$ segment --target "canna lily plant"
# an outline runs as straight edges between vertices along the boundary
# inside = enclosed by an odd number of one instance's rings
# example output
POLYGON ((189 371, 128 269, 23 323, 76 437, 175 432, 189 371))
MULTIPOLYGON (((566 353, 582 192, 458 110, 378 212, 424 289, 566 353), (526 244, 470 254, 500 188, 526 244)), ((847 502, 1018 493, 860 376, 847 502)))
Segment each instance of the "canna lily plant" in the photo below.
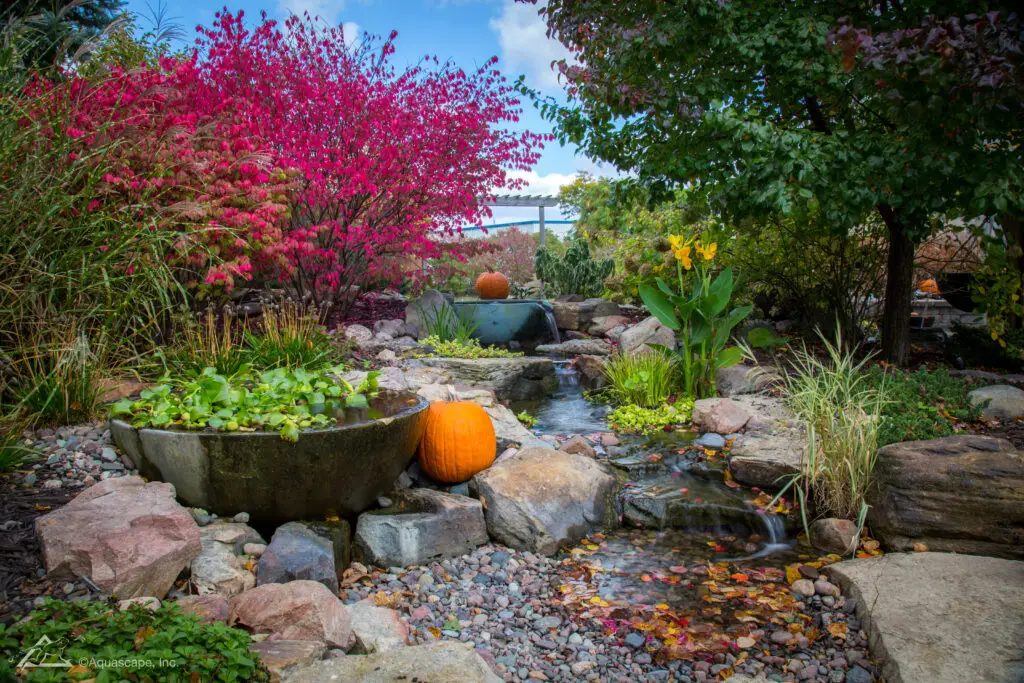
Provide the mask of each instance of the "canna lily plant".
POLYGON ((650 312, 665 326, 678 333, 678 354, 683 372, 685 395, 703 399, 716 394, 716 370, 738 363, 744 355, 739 347, 727 345, 734 327, 749 315, 753 307, 748 305, 729 308, 734 288, 732 269, 726 268, 716 275, 712 263, 717 253, 717 243, 704 240, 685 240, 681 235, 670 235, 669 240, 676 262, 677 285, 675 289, 661 277, 657 281, 657 289, 646 284, 639 287, 640 296, 650 312))

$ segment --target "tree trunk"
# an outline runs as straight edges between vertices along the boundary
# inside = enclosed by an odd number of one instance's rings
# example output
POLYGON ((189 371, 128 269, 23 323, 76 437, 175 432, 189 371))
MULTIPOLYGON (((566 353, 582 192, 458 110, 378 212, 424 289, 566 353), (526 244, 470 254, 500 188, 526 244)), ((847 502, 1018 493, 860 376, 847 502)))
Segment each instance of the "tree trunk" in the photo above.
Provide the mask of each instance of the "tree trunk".
POLYGON ((915 245, 914 241, 910 238, 909 231, 891 207, 884 205, 877 207, 889 231, 889 247, 887 263, 887 276, 882 325, 882 356, 885 361, 897 365, 904 365, 908 358, 910 347, 910 322, 912 303, 915 245))
MULTIPOLYGON (((1010 263, 1016 263, 1016 268, 1018 273, 1024 272, 1024 229, 1021 224, 1020 218, 1016 216, 1001 216, 1000 221, 1007 238, 1007 247, 1010 258, 1010 263)), ((1018 329, 1024 326, 1024 319, 1012 312, 1008 317, 1008 323, 1011 328, 1018 329)))

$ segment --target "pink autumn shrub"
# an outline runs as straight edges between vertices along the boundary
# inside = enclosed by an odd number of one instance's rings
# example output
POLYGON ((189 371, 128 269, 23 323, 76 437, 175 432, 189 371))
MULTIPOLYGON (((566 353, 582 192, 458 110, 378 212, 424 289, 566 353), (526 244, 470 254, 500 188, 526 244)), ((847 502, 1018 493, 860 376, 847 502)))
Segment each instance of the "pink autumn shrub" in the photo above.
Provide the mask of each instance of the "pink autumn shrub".
POLYGON ((282 238, 259 252, 255 266, 302 297, 318 304, 330 303, 368 282, 393 281, 439 252, 438 238, 488 213, 478 198, 500 189, 516 189, 522 184, 506 175, 511 169, 528 169, 537 161, 541 136, 509 132, 503 126, 517 122, 521 109, 512 89, 489 62, 471 73, 429 57, 416 66, 401 69, 391 65, 395 34, 382 41, 367 36, 354 45, 346 42, 341 27, 326 27, 308 18, 290 17, 283 26, 265 17, 252 31, 243 26, 243 15, 224 11, 211 29, 200 29, 203 79, 228 99, 244 121, 242 125, 273 148, 275 166, 297 170, 298 186, 289 195, 289 211, 277 222, 282 238))
MULTIPOLYGON (((253 257, 281 241, 280 223, 287 208, 288 176, 276 163, 267 142, 229 98, 214 90, 203 78, 196 60, 162 60, 158 67, 143 66, 127 71, 116 67, 101 78, 70 77, 56 83, 36 79, 25 91, 33 124, 47 126, 55 146, 71 140, 68 163, 85 163, 102 170, 98 180, 85 189, 91 196, 85 211, 110 213, 164 235, 170 240, 163 258, 175 268, 187 285, 230 288, 237 278, 250 278, 253 257)), ((132 242, 120 243, 116 236, 97 247, 100 252, 133 250, 132 242)))

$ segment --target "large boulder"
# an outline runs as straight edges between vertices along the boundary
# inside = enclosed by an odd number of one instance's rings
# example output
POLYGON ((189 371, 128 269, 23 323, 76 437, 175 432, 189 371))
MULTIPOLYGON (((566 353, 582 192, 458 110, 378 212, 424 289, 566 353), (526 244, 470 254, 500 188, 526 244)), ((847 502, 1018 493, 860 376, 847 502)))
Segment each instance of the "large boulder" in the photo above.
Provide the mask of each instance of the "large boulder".
POLYGON ((211 593, 212 594, 183 596, 174 602, 182 613, 194 615, 201 623, 227 623, 230 613, 228 599, 221 594, 211 593))
POLYGON ((405 311, 405 330, 408 335, 418 339, 428 336, 430 327, 436 320, 438 311, 445 305, 450 305, 450 300, 442 293, 433 289, 427 289, 416 299, 408 304, 405 311))
MULTIPOLYGON (((494 427, 497 444, 503 449, 512 443, 521 444, 536 437, 522 425, 511 410, 497 401, 493 391, 482 389, 455 387, 454 390, 458 400, 475 402, 481 406, 491 419, 494 427)), ((448 385, 432 384, 425 384, 416 389, 417 393, 431 403, 452 400, 448 385)))
POLYGON ((772 489, 784 484, 788 476, 799 472, 803 458, 808 446, 806 433, 801 424, 781 399, 772 397, 753 395, 741 395, 728 399, 750 414, 745 426, 745 433, 737 439, 731 448, 729 466, 736 481, 749 486, 772 489))
POLYGON ((559 329, 566 330, 586 330, 595 319, 618 315, 620 309, 616 303, 599 298, 592 298, 582 301, 554 301, 552 305, 556 323, 559 329))
POLYGON ((622 353, 633 353, 650 348, 648 344, 657 344, 674 350, 676 346, 675 332, 665 326, 656 318, 651 316, 636 325, 625 330, 618 339, 622 353))
POLYGON ((605 341, 598 339, 570 339, 570 340, 558 343, 540 345, 536 347, 536 353, 562 358, 569 358, 583 355, 606 356, 612 353, 613 347, 605 341))
POLYGON ((214 593, 230 598, 256 585, 256 577, 247 569, 244 547, 248 543, 265 543, 259 533, 244 523, 214 523, 200 529, 202 551, 190 564, 190 580, 197 594, 202 595, 214 593))
POLYGON ((973 435, 960 435, 937 439, 891 444, 879 450, 868 499, 871 506, 868 519, 873 535, 894 551, 910 549, 914 543, 924 543, 931 550, 1024 559, 1024 455, 1004 439, 973 435))
POLYGON ((392 506, 386 509, 362 513, 357 521, 355 539, 356 554, 370 563, 383 567, 425 565, 437 559, 455 557, 468 553, 488 540, 483 508, 478 500, 424 488, 398 490, 392 494, 392 506))
POLYGON ((501 683, 502 679, 493 673, 486 662, 475 650, 472 644, 447 641, 440 641, 424 645, 400 648, 363 656, 354 656, 326 659, 298 669, 286 679, 287 683, 322 683, 326 681, 378 683, 392 683, 418 681, 464 683, 501 683))
POLYGON ((1024 417, 1024 390, 1008 385, 994 385, 975 389, 968 394, 968 400, 973 406, 985 405, 982 411, 982 416, 988 419, 1011 420, 1024 417))
POLYGON ((607 466, 585 456, 530 446, 475 476, 471 483, 471 490, 483 500, 488 531, 493 538, 510 547, 551 555, 562 545, 573 542, 598 529, 615 526, 617 522, 615 499, 619 482, 607 466))
POLYGON ((230 611, 229 625, 240 624, 253 633, 268 634, 271 639, 320 641, 333 648, 349 649, 355 642, 347 609, 329 588, 318 582, 301 580, 282 584, 267 584, 254 588, 232 598, 229 603, 230 611))
POLYGON ((422 365, 444 371, 451 379, 451 383, 493 390, 499 401, 514 401, 535 399, 549 395, 558 387, 553 362, 548 358, 525 357, 468 359, 437 357, 422 359, 422 365))
POLYGON ((140 477, 131 476, 105 480, 86 489, 66 505, 43 516, 36 520, 36 531, 41 545, 44 565, 53 578, 74 578, 77 573, 86 576, 99 587, 123 599, 144 596, 164 597, 179 573, 201 552, 202 545, 198 526, 189 512, 175 501, 175 488, 169 484, 143 481, 140 477))
POLYGON ((723 434, 732 434, 744 427, 750 418, 750 414, 744 407, 728 398, 712 398, 695 401, 692 416, 692 422, 707 431, 723 434))
POLYGON ((312 580, 322 583, 336 593, 339 589, 339 573, 344 570, 348 546, 349 524, 341 519, 336 526, 312 525, 300 522, 286 523, 275 530, 271 542, 261 556, 258 565, 258 584, 285 583, 296 580, 312 580))
POLYGON ((799 472, 803 456, 807 446, 806 436, 791 432, 778 433, 755 432, 745 434, 735 441, 730 453, 729 467, 735 480, 748 486, 770 489, 780 489, 787 481, 789 476, 799 472))
POLYGON ((881 660, 884 680, 906 683, 959 683, 967 681, 1024 682, 1024 661, 1021 657, 1021 644, 1024 633, 1024 563, 1004 559, 932 552, 909 553, 893 553, 869 559, 856 559, 829 565, 824 571, 841 586, 843 595, 856 600, 856 614, 868 636, 871 652, 881 660))

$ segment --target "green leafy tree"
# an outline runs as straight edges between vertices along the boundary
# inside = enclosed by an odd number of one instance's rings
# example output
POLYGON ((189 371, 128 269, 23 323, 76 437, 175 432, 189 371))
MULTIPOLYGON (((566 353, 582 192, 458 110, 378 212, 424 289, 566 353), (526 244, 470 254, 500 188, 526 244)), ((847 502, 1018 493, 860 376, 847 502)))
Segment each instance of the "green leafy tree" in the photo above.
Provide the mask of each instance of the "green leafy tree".
POLYGON ((567 103, 535 95, 543 114, 554 122, 561 141, 573 141, 591 155, 637 174, 656 191, 689 184, 708 191, 711 204, 730 218, 780 215, 841 233, 863 224, 874 213, 885 222, 889 243, 882 346, 887 360, 900 362, 907 358, 915 244, 930 233, 935 217, 948 213, 1021 215, 1021 146, 1014 141, 1020 115, 1020 32, 1010 3, 925 2, 921 0, 790 0, 782 3, 759 0, 550 0, 543 12, 551 32, 577 59, 557 64, 566 82, 567 103))
POLYGON ((21 40, 25 42, 21 53, 27 65, 45 70, 58 66, 66 57, 75 55, 82 48, 99 37, 122 14, 125 4, 124 0, 80 0, 73 2, 62 0, 11 0, 4 3, 4 8, 0 13, 0 32, 15 24, 19 24, 21 40))

